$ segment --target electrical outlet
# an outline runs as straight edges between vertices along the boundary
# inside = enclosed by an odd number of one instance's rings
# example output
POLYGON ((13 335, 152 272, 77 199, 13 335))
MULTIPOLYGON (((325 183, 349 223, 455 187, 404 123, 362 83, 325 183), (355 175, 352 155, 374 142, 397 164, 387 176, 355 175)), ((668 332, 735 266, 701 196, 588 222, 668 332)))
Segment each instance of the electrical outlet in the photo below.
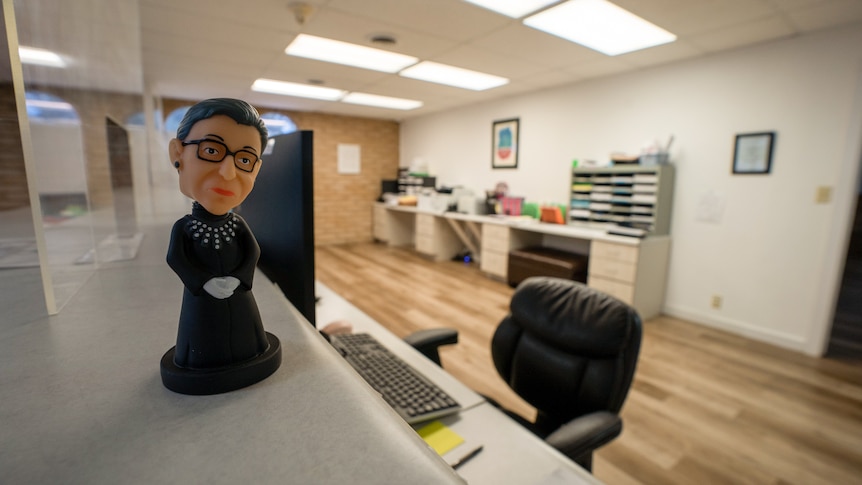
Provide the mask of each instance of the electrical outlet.
POLYGON ((719 295, 713 295, 711 300, 711 304, 712 308, 716 309, 720 309, 722 305, 722 297, 719 295))
POLYGON ((832 191, 832 186, 818 186, 816 193, 815 202, 819 204, 826 204, 831 201, 832 191))

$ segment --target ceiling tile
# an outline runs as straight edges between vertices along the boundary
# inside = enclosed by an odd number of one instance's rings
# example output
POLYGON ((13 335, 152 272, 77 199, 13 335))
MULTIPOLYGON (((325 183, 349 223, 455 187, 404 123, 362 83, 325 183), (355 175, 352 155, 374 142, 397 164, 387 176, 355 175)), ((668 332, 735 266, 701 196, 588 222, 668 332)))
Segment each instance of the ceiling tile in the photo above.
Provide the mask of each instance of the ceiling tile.
POLYGON ((584 61, 598 60, 606 56, 595 51, 552 35, 521 25, 510 25, 505 28, 485 36, 478 38, 471 42, 473 46, 502 55, 531 62, 546 67, 560 67, 584 61))
POLYGON ((690 41, 707 52, 713 52, 745 46, 789 36, 795 33, 793 27, 787 22, 783 16, 776 16, 754 21, 735 25, 715 30, 699 35, 693 35, 689 36, 690 41))
POLYGON ((402 119, 512 95, 648 67, 794 35, 798 33, 862 21, 862 0, 613 0, 617 4, 679 36, 677 42, 612 58, 581 46, 524 26, 518 21, 460 0, 303 0, 315 9, 302 23, 289 8, 290 0, 14 0, 21 40, 59 51, 78 60, 74 67, 66 70, 26 67, 28 79, 46 84, 123 92, 142 92, 143 82, 155 95, 191 99, 220 95, 244 97, 262 106, 394 119, 402 119), (389 50, 509 78, 512 82, 496 89, 476 92, 355 68, 286 56, 283 50, 298 33, 307 33, 389 50), (297 82, 320 79, 329 87, 421 100, 426 106, 405 112, 251 92, 250 85, 258 76, 297 82), (387 47, 370 43, 371 34, 392 34, 398 42, 387 47))
POLYGON ((862 1, 856 0, 835 0, 831 1, 819 2, 815 5, 802 7, 798 9, 788 10, 787 13, 792 22, 804 31, 811 31, 834 26, 847 24, 862 21, 862 1))

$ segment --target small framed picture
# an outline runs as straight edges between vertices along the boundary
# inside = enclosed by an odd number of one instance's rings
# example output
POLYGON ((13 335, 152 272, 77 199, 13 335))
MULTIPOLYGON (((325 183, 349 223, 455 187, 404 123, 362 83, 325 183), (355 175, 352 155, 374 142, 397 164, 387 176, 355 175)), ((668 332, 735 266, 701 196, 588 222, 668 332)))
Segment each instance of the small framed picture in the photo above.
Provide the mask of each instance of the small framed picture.
POLYGON ((768 174, 771 169, 775 132, 762 132, 754 133, 740 134, 736 135, 732 173, 736 174, 768 174))
POLYGON ((492 127, 492 168, 517 168, 518 164, 519 122, 518 118, 494 121, 492 127))

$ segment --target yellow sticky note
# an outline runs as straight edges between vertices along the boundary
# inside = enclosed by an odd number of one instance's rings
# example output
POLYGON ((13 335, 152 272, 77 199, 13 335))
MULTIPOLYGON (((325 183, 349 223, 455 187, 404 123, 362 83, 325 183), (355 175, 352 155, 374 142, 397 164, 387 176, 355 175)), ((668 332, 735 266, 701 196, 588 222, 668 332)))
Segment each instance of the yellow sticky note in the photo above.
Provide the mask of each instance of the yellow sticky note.
POLYGON ((441 456, 454 448, 464 442, 464 439, 439 421, 435 421, 417 430, 417 432, 429 446, 430 446, 441 456))

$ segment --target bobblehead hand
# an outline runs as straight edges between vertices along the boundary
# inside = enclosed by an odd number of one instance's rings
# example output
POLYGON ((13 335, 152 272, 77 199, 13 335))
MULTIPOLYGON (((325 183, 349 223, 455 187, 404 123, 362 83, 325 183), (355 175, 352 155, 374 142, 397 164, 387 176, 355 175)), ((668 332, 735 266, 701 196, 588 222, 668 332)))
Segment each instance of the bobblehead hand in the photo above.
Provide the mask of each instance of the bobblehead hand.
POLYGON ((226 299, 233 295, 235 289, 239 286, 240 282, 238 279, 232 276, 227 276, 223 277, 213 277, 204 284, 203 289, 212 296, 217 299, 226 299))

